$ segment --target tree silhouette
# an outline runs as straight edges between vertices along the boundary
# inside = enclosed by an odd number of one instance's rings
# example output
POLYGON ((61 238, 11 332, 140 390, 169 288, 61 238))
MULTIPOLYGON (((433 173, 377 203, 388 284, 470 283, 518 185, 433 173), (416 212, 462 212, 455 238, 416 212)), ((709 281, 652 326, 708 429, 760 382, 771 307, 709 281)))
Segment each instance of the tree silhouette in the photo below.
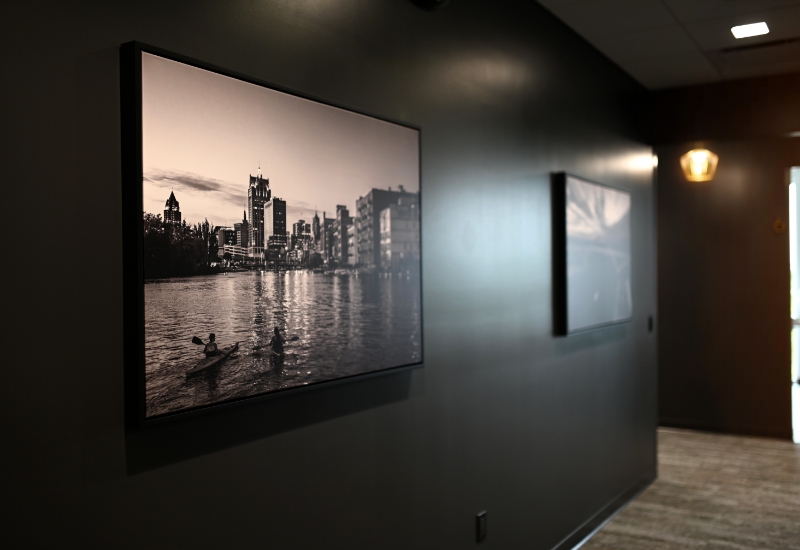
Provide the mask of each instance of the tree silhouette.
POLYGON ((191 226, 185 220, 180 223, 165 222, 160 215, 143 212, 144 237, 143 242, 144 277, 149 279, 187 276, 214 272, 210 263, 218 259, 218 245, 216 236, 211 230, 211 225, 207 219, 202 223, 191 226))

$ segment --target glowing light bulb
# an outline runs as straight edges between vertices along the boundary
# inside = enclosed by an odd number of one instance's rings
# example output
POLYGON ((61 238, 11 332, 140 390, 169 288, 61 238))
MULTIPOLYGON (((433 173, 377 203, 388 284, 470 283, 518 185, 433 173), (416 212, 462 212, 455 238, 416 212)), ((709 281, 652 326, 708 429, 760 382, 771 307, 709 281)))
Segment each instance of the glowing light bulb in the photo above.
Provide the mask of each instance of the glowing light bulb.
POLYGON ((711 181, 714 177, 718 161, 718 156, 710 151, 705 149, 693 149, 682 156, 680 160, 686 180, 696 182, 711 181))

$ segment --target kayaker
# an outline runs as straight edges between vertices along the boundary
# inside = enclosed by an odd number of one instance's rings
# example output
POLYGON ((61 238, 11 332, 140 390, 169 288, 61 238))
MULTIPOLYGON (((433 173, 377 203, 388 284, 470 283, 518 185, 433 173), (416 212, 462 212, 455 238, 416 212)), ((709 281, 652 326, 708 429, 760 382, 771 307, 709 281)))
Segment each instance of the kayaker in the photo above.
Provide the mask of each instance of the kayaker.
POLYGON ((219 352, 218 347, 215 341, 215 334, 211 333, 209 336, 209 343, 205 344, 204 351, 206 357, 212 357, 218 355, 219 352))
POLYGON ((269 344, 271 348, 273 353, 277 355, 283 355, 284 349, 285 339, 281 336, 279 327, 274 327, 274 335, 271 340, 269 344))

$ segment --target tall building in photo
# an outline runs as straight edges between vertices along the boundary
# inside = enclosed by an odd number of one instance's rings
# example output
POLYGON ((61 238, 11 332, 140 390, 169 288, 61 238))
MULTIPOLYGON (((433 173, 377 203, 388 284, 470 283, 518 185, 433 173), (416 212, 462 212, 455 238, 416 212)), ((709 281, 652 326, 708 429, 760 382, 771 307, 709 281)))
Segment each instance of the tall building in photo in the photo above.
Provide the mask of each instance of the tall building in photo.
POLYGON ((354 224, 352 217, 346 227, 347 253, 347 263, 352 266, 354 266, 358 264, 357 248, 356 243, 355 224, 354 224))
POLYGON ((311 234, 311 225, 306 223, 302 218, 292 225, 292 230, 290 238, 290 249, 301 247, 306 250, 312 239, 311 234))
POLYGON ((420 230, 419 202, 416 196, 412 198, 401 197, 396 204, 392 204, 380 212, 380 268, 389 271, 396 271, 417 270, 419 266, 420 254, 420 230))
POLYGON ((266 246, 270 250, 275 251, 281 248, 286 248, 288 244, 286 225, 286 202, 278 197, 274 197, 264 205, 263 216, 263 223, 265 239, 262 246, 266 246))
POLYGON ((250 231, 250 225, 247 220, 247 213, 243 211, 243 217, 242 221, 234 224, 235 245, 244 248, 248 247, 250 231))
POLYGON ((217 242, 221 250, 223 246, 230 246, 236 244, 236 234, 235 229, 230 227, 219 226, 215 228, 215 232, 217 236, 217 242))
MULTIPOLYGON (((397 204, 401 199, 408 200, 416 199, 418 204, 418 194, 407 192, 401 185, 397 191, 373 188, 366 196, 360 197, 356 202, 356 212, 355 225, 358 261, 361 265, 371 267, 380 267, 380 212, 393 204, 397 204)), ((417 207, 417 215, 420 209, 417 207)))
POLYGON ((310 224, 305 223, 305 220, 301 219, 296 223, 292 224, 292 235, 298 240, 304 240, 310 237, 310 231, 311 233, 310 224))
POLYGON ((247 220, 247 213, 243 210, 243 217, 241 221, 234 224, 232 232, 232 244, 228 244, 227 238, 223 250, 223 254, 228 251, 231 255, 233 260, 237 262, 245 261, 248 254, 248 244, 250 223, 247 220))
POLYGON ((231 255, 231 259, 235 256, 234 249, 236 246, 236 233, 234 227, 217 226, 214 231, 216 235, 218 248, 217 255, 217 259, 221 260, 225 259, 225 254, 227 253, 231 255))
POLYGON ((315 214, 312 220, 311 226, 311 230, 312 238, 315 247, 319 247, 320 235, 320 218, 315 210, 315 214))
POLYGON ((180 224, 181 222, 181 215, 179 206, 179 202, 175 199, 174 192, 171 191, 170 195, 166 202, 165 207, 164 214, 163 218, 165 222, 180 224))
POLYGON ((331 260, 333 257, 333 234, 334 224, 336 220, 331 218, 327 218, 325 211, 323 213, 322 223, 320 229, 320 240, 319 249, 323 261, 331 260))
POLYGON ((343 205, 337 205, 336 217, 332 226, 332 253, 333 257, 339 265, 343 266, 348 264, 348 249, 347 228, 352 222, 348 209, 343 205))
POLYGON ((263 257, 265 239, 264 210, 265 205, 270 201, 271 195, 271 191, 269 185, 269 178, 263 178, 259 165, 258 171, 256 176, 250 175, 250 179, 248 191, 248 211, 250 223, 249 227, 248 244, 248 256, 258 259, 263 257))

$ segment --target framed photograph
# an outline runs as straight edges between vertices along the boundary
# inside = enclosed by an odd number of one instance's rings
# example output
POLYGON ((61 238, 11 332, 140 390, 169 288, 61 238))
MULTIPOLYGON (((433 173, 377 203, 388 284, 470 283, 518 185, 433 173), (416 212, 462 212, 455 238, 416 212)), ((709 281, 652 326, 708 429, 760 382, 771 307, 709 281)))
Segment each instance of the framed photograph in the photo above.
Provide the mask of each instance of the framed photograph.
POLYGON ((631 278, 631 195, 627 192, 563 173, 555 173, 552 180, 554 280, 554 326, 556 335, 566 335, 608 325, 630 321, 632 313, 631 278))
POLYGON ((420 128, 372 116, 139 43, 121 46, 126 382, 129 420, 140 425, 199 411, 344 380, 422 366, 423 353, 420 216, 420 128))

